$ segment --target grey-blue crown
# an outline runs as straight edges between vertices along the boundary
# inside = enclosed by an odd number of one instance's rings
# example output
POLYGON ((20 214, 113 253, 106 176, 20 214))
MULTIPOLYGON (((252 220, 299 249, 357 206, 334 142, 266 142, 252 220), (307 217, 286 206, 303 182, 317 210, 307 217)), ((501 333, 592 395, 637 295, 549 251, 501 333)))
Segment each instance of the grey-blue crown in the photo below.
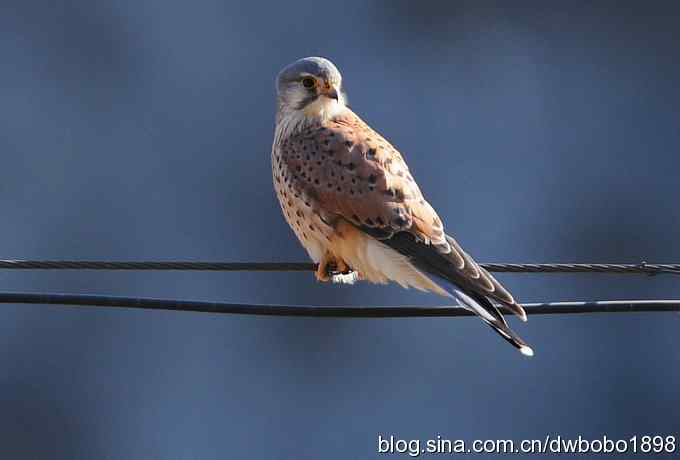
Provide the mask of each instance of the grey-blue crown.
POLYGON ((334 64, 327 59, 320 57, 307 57, 298 60, 288 65, 278 74, 277 81, 277 88, 280 89, 281 85, 298 79, 302 73, 306 73, 318 77, 325 79, 332 82, 339 82, 341 78, 340 73, 334 64))

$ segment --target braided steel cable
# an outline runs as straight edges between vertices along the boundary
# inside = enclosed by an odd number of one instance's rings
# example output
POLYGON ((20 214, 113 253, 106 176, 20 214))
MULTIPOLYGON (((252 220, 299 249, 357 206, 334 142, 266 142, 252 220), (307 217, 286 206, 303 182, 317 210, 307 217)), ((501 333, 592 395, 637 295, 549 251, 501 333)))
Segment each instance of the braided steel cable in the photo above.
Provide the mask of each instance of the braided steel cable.
MULTIPOLYGON (((308 271, 315 270, 315 265, 311 263, 295 262, 215 262, 171 261, 86 261, 64 260, 16 260, 6 259, 0 261, 0 269, 15 270, 101 270, 124 271, 247 271, 285 272, 308 271)), ((680 264, 654 264, 642 262, 635 264, 586 263, 548 263, 532 264, 510 263, 485 263, 479 264, 491 272, 522 273, 603 273, 626 274, 645 274, 649 275, 664 274, 680 274, 680 264)))

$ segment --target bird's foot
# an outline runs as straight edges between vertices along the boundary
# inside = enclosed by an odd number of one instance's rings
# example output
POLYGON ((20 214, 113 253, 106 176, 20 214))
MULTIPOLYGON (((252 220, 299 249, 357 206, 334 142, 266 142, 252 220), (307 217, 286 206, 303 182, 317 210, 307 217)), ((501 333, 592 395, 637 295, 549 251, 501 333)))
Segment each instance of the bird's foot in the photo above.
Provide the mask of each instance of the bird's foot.
POLYGON ((315 273, 316 281, 323 282, 327 282, 329 281, 338 282, 337 280, 352 274, 352 271, 348 265, 343 259, 337 258, 330 253, 326 253, 320 262, 315 273))
POLYGON ((350 268, 347 264, 343 259, 336 259, 335 262, 335 268, 334 272, 346 275, 350 273, 350 268))
POLYGON ((346 284, 353 284, 358 278, 358 273, 352 270, 348 265, 343 259, 336 259, 334 269, 331 274, 331 279, 333 283, 346 284))
POLYGON ((319 265, 315 273, 315 277, 318 282, 328 282, 331 280, 331 276, 328 270, 328 265, 324 266, 320 264, 319 265))
POLYGON ((329 282, 331 279, 331 273, 330 266, 334 263, 334 259, 332 255, 328 252, 326 252, 319 263, 315 273, 316 280, 320 282, 329 282))

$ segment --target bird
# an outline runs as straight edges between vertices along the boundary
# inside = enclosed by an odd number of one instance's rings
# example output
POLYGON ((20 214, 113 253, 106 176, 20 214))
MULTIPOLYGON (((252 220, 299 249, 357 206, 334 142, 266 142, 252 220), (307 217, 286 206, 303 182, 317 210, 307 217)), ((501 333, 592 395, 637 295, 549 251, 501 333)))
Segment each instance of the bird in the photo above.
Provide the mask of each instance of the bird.
POLYGON ((441 219, 422 193, 400 152, 349 108, 340 70, 329 60, 322 57, 307 57, 295 61, 283 68, 276 77, 277 110, 271 157, 274 188, 285 219, 316 266, 315 278, 321 282, 352 283, 359 280, 380 284, 394 282, 406 288, 413 288, 456 300, 460 306, 473 312, 503 338, 526 356, 533 356, 533 349, 509 327, 498 305, 512 312, 523 321, 527 319, 525 310, 497 280, 464 251, 454 238, 446 233, 441 219))

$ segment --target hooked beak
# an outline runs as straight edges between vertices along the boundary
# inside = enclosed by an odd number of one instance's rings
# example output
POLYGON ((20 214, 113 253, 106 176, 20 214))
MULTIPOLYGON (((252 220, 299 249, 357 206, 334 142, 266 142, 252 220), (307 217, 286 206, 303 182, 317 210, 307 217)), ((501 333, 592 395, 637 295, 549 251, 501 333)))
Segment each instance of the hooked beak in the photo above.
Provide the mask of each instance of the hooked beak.
POLYGON ((339 94, 335 86, 332 85, 328 82, 324 82, 324 85, 321 87, 320 94, 334 100, 339 101, 339 94))

